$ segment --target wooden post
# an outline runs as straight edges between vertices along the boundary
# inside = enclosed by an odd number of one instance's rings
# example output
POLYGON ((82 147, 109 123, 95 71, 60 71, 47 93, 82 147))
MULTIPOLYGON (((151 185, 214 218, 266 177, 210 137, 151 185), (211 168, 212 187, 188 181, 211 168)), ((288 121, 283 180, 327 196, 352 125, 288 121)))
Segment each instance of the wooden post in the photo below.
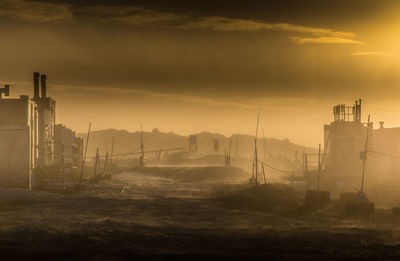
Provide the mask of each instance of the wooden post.
POLYGON ((262 165, 262 169, 264 178, 264 184, 266 185, 267 184, 266 181, 266 177, 264 168, 264 164, 260 164, 262 165))
POLYGON ((362 194, 363 192, 364 187, 365 171, 365 167, 367 155, 368 145, 369 130, 370 120, 370 115, 368 115, 367 132, 366 138, 364 151, 363 156, 363 167, 362 172, 361 189, 362 194))
POLYGON ((139 167, 144 167, 144 145, 143 138, 142 123, 141 125, 141 130, 140 143, 141 153, 139 161, 139 167))
POLYGON ((258 153, 257 142, 258 136, 259 120, 259 116, 260 112, 258 112, 257 121, 256 133, 255 140, 255 160, 254 158, 255 164, 255 171, 256 185, 258 185, 258 153))
POLYGON ((108 153, 107 151, 105 158, 104 167, 103 172, 102 176, 103 174, 103 178, 105 176, 106 172, 108 157, 108 153))
POLYGON ((112 142, 111 152, 110 159, 110 164, 112 164, 113 159, 114 145, 114 137, 113 135, 112 142))
POLYGON ((96 154, 96 155, 94 167, 94 178, 96 181, 97 177, 97 168, 99 156, 99 150, 97 147, 96 154))
POLYGON ((89 124, 89 128, 86 142, 84 156, 81 169, 79 184, 81 184, 83 179, 85 163, 86 159, 86 157, 88 146, 89 139, 91 127, 91 121, 89 124))

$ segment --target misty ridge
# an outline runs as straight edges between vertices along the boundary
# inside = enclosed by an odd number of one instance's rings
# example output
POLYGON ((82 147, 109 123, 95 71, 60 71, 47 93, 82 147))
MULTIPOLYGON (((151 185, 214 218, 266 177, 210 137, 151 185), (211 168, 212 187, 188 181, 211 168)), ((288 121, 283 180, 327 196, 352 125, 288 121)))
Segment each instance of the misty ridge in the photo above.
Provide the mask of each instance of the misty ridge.
MULTIPOLYGON (((231 153, 232 157, 249 158, 253 157, 254 149, 254 136, 239 134, 234 134, 228 137, 217 133, 204 132, 192 134, 197 136, 198 144, 198 154, 203 155, 222 155, 231 148, 231 153), (219 146, 219 150, 215 151, 213 145, 215 140, 218 140, 219 146)), ((88 146, 88 156, 94 156, 98 147, 101 154, 110 153, 113 136, 115 140, 114 151, 115 155, 140 151, 141 131, 129 132, 125 130, 108 129, 106 130, 95 130, 91 132, 90 140, 88 146)), ((318 149, 307 147, 293 143, 288 139, 281 140, 274 138, 258 138, 259 149, 260 157, 268 157, 268 155, 275 157, 281 157, 291 161, 296 161, 296 154, 299 161, 302 153, 316 153, 318 149)), ((188 149, 189 137, 171 132, 162 132, 156 128, 149 132, 143 131, 143 138, 145 151, 154 151, 162 149, 168 149, 179 148, 188 149)), ((76 135, 82 138, 86 138, 87 133, 79 133, 76 135)))

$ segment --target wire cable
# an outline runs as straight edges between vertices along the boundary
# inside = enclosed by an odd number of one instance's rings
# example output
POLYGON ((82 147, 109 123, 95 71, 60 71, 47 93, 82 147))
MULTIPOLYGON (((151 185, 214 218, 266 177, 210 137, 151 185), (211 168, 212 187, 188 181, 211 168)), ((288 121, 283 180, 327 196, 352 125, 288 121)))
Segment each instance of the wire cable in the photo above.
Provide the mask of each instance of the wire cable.
POLYGON ((258 160, 260 163, 267 167, 276 171, 285 173, 290 174, 298 174, 302 172, 292 171, 284 170, 276 168, 267 164, 264 162, 260 160, 258 160))

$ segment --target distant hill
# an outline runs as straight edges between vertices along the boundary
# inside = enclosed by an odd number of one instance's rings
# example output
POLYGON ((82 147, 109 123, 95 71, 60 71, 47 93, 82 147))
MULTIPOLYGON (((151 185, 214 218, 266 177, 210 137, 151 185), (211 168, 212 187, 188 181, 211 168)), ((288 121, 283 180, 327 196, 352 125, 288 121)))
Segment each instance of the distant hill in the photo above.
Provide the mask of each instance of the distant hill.
MULTIPOLYGON (((197 134, 198 144, 198 154, 223 154, 226 149, 228 151, 231 143, 231 155, 247 158, 252 158, 254 151, 254 137, 247 135, 235 134, 230 137, 215 133, 203 132, 197 134), (219 140, 219 152, 214 151, 214 140, 219 140)), ((98 147, 101 155, 111 151, 112 138, 114 137, 114 154, 121 154, 135 151, 139 151, 140 145, 140 132, 129 132, 125 130, 108 129, 106 130, 93 131, 90 136, 88 151, 89 158, 94 155, 98 147)), ((260 157, 269 154, 286 158, 294 161, 297 150, 298 159, 301 160, 301 156, 303 152, 314 153, 318 150, 294 144, 287 139, 283 140, 272 138, 265 138, 263 142, 262 138, 258 140, 258 149, 260 157)), ((188 148, 188 137, 171 132, 165 133, 155 129, 151 132, 143 132, 144 147, 146 151, 151 150, 166 149, 180 147, 188 148)), ((86 133, 80 133, 79 136, 86 139, 86 133)))

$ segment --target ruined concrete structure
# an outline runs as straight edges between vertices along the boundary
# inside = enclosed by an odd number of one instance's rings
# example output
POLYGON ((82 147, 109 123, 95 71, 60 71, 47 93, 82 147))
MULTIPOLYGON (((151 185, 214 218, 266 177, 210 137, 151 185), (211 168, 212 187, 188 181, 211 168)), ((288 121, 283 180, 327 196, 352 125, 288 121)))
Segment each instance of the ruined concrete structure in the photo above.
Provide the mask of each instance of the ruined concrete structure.
POLYGON ((61 124, 55 124, 55 140, 54 144, 55 152, 55 164, 59 169, 63 167, 63 171, 72 173, 77 175, 82 164, 83 154, 83 139, 76 136, 76 133, 72 130, 61 124))
POLYGON ((400 172, 400 165, 399 161, 400 151, 400 128, 384 128, 381 121, 379 129, 373 129, 373 123, 366 124, 361 121, 361 99, 352 106, 339 105, 334 107, 334 121, 330 124, 324 126, 325 151, 324 156, 325 182, 333 189, 353 189, 359 187, 362 173, 362 162, 364 157, 366 157, 366 166, 367 178, 372 184, 387 183, 398 175, 393 174, 400 172), (367 148, 367 154, 364 153, 367 133, 367 128, 369 133, 367 148))
POLYGON ((39 155, 37 165, 38 168, 45 168, 54 165, 54 140, 55 118, 55 101, 51 98, 47 96, 47 75, 41 75, 37 72, 33 73, 34 87, 34 96, 32 100, 37 104, 38 116, 39 114, 38 123, 38 131, 39 129, 38 135, 39 143, 38 147, 39 155), (41 89, 41 96, 39 96, 39 79, 40 77, 41 89))
POLYGON ((32 169, 36 168, 36 164, 38 157, 38 117, 37 106, 34 102, 30 101, 28 96, 21 96, 18 98, 0 99, 0 175, 0 185, 4 186, 25 187, 29 187, 34 181, 32 178, 32 169))
MULTIPOLYGON (((360 175, 361 170, 360 159, 360 152, 364 150, 367 128, 366 124, 361 122, 361 99, 352 106, 338 105, 333 108, 334 120, 331 124, 324 126, 325 160, 325 168, 329 173, 328 177, 335 183, 334 185, 349 184, 355 182, 360 175)), ((372 128, 372 124, 370 124, 369 128, 372 128)))
POLYGON ((189 153, 193 155, 196 155, 198 152, 198 146, 197 135, 189 135, 189 153))
MULTIPOLYGON (((34 93, 34 97, 30 100, 28 96, 22 95, 18 98, 3 98, 1 95, 9 96, 9 85, 0 90, 0 186, 23 187, 31 187, 39 184, 39 178, 43 173, 48 173, 51 168, 54 172, 54 167, 60 164, 60 150, 56 150, 56 143, 72 144, 70 148, 71 152, 71 158, 75 157, 74 164, 79 164, 82 153, 82 141, 77 139, 74 132, 67 135, 59 134, 56 140, 55 105, 55 101, 47 96, 47 76, 36 72, 33 75, 34 93), (72 139, 74 135, 76 139, 72 139), (76 145, 76 149, 72 148, 76 145)), ((67 154, 69 150, 66 146, 67 154)))

